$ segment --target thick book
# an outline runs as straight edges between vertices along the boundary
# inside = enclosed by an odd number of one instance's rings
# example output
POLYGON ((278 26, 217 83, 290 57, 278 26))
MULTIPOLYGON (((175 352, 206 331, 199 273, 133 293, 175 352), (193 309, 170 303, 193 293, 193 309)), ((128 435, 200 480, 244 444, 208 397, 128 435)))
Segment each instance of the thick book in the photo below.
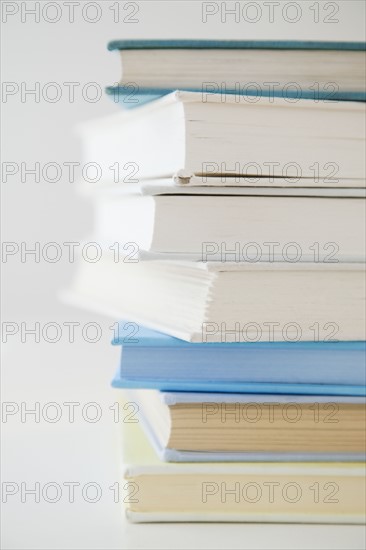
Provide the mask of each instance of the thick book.
POLYGON ((161 392, 154 390, 126 390, 124 408, 134 406, 137 411, 138 419, 158 455, 162 460, 170 462, 290 461, 365 461, 365 398, 360 397, 266 394, 244 394, 184 392, 161 392))
POLYGON ((80 129, 83 138, 85 163, 98 163, 101 175, 113 182, 122 173, 127 181, 174 176, 182 183, 188 183, 194 178, 202 176, 222 178, 222 185, 229 185, 237 176, 297 180, 298 185, 335 186, 350 180, 350 187, 363 187, 365 179, 365 139, 364 126, 365 104, 358 102, 314 102, 305 99, 291 104, 282 98, 274 98, 270 104, 264 97, 254 103, 236 102, 234 96, 211 93, 204 97, 198 92, 187 92, 177 91, 135 110, 118 113, 84 124, 80 129))
POLYGON ((133 242, 128 249, 112 245, 113 250, 101 250, 97 258, 81 257, 73 284, 69 294, 74 302, 118 319, 127 319, 148 327, 188 341, 205 342, 337 341, 365 340, 365 264, 358 263, 306 262, 212 262, 174 261, 142 261, 136 256, 137 250, 133 242))
POLYGON ((366 225, 366 202, 364 198, 336 197, 270 196, 255 196, 159 195, 142 196, 105 193, 94 197, 95 211, 95 238, 110 246, 117 241, 123 246, 133 241, 141 254, 147 252, 157 255, 185 259, 229 261, 315 261, 362 262, 366 261, 365 229, 366 225))
POLYGON ((323 523, 363 524, 365 515, 365 464, 340 462, 332 463, 265 463, 261 462, 180 464, 164 463, 157 458, 138 424, 124 422, 123 427, 123 461, 125 465, 123 501, 127 518, 133 522, 214 522, 323 523))
POLYGON ((288 99, 309 98, 317 101, 366 100, 366 65, 365 44, 360 42, 294 41, 266 41, 246 40, 242 41, 222 40, 115 40, 109 43, 109 49, 120 53, 122 64, 122 76, 119 85, 107 89, 116 101, 119 96, 124 107, 131 108, 177 89, 233 94, 237 97, 249 96, 282 97, 288 99))
POLYGON ((159 332, 152 331, 131 322, 122 322, 114 325, 115 334, 113 344, 122 347, 120 364, 113 381, 113 387, 124 388, 158 389, 167 391, 253 393, 266 394, 299 394, 364 396, 365 392, 366 375, 365 362, 366 342, 272 342, 190 343, 159 332))

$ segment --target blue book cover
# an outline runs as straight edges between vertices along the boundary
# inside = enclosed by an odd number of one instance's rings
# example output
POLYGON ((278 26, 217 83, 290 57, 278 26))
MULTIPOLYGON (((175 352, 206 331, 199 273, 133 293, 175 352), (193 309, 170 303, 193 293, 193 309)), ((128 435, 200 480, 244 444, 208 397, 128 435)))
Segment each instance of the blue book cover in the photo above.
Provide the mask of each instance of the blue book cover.
MULTIPOLYGON (((282 40, 278 41, 268 40, 182 40, 178 39, 164 40, 113 40, 108 45, 109 51, 132 50, 174 50, 185 49, 208 50, 212 49, 219 50, 311 50, 344 51, 366 51, 366 46, 365 42, 317 41, 304 41, 282 40)), ((107 87, 106 91, 116 103, 121 103, 126 108, 132 108, 154 100, 175 90, 171 88, 143 88, 129 84, 125 85, 107 87)), ((366 93, 365 89, 356 91, 334 90, 309 90, 301 90, 301 99, 309 99, 343 101, 366 101, 366 93)), ((274 97, 283 95, 281 90, 267 90, 263 89, 260 94, 265 96, 270 94, 274 97)), ((286 94, 286 99, 299 99, 298 90, 287 89, 286 94)), ((259 93, 250 86, 245 91, 245 95, 255 96, 259 93)), ((225 89, 226 94, 236 94, 237 90, 225 89)), ((193 88, 183 88, 187 91, 201 91, 201 89, 193 88)))
POLYGON ((365 395, 366 372, 365 363, 366 342, 295 342, 219 343, 191 343, 157 332, 143 328, 133 323, 121 322, 112 344, 122 346, 121 362, 112 384, 116 388, 135 388, 158 389, 166 391, 254 393, 287 394, 337 395, 361 396, 365 395))

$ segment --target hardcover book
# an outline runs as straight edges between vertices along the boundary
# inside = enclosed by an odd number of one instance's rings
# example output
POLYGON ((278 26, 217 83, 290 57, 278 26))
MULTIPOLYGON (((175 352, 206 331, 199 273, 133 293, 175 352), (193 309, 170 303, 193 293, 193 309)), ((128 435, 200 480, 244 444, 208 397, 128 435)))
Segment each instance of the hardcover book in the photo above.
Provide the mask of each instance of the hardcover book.
POLYGON ((365 104, 360 102, 315 102, 302 99, 295 103, 291 103, 281 98, 273 98, 272 103, 263 97, 254 103, 236 102, 234 96, 209 93, 204 98, 200 92, 177 91, 135 110, 122 112, 84 124, 80 129, 83 138, 85 162, 97 162, 107 178, 114 182, 115 174, 110 168, 117 165, 121 167, 129 166, 134 178, 138 180, 174 176, 183 183, 188 183, 201 176, 222 177, 222 185, 228 185, 238 177, 297 179, 298 186, 305 186, 316 183, 318 187, 349 180, 356 180, 350 187, 364 186, 365 177, 365 143, 364 126, 365 104))
POLYGON ((107 89, 116 101, 119 95, 123 106, 129 108, 154 99, 176 89, 208 91, 219 93, 230 93, 239 97, 247 95, 272 97, 277 96, 289 99, 307 98, 315 100, 337 101, 342 100, 366 100, 366 82, 365 69, 366 63, 365 44, 360 42, 284 41, 178 40, 115 40, 109 43, 109 49, 120 53, 122 61, 122 79, 117 87, 107 89))
POLYGON ((114 344, 122 346, 121 361, 113 382, 114 386, 120 388, 132 388, 159 389, 169 391, 181 391, 283 394, 343 395, 361 396, 365 394, 364 385, 366 381, 365 358, 366 342, 272 342, 191 343, 140 327, 134 323, 123 322, 116 326, 114 344))
POLYGON ((362 524, 365 520, 365 465, 356 463, 263 463, 259 462, 215 464, 211 463, 191 464, 187 463, 181 464, 161 463, 136 423, 124 423, 125 498, 126 514, 131 522, 236 522, 329 523, 362 524))
POLYGON ((267 394, 244 394, 184 392, 161 392, 154 390, 125 390, 124 397, 126 402, 138 409, 138 418, 156 452, 162 460, 170 462, 232 462, 255 461, 365 461, 365 399, 361 397, 267 394))
POLYGON ((138 249, 132 241, 126 250, 111 249, 102 251, 97 262, 90 262, 80 259, 77 272, 69 297, 72 302, 117 319, 125 319, 188 341, 199 342, 300 342, 361 341, 365 339, 365 268, 363 263, 309 262, 249 262, 221 261, 217 262, 169 261, 140 261, 137 255, 138 249))

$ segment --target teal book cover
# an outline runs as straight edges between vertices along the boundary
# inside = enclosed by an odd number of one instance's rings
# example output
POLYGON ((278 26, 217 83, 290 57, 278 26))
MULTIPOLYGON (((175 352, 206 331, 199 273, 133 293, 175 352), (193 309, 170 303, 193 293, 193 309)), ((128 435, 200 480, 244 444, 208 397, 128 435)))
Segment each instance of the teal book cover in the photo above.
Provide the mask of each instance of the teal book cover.
MULTIPOLYGON (((187 40, 174 39, 170 40, 113 40, 108 45, 109 51, 174 50, 264 50, 319 51, 362 52, 366 50, 366 43, 362 42, 323 41, 255 40, 187 40)), ((119 103, 125 108, 133 108, 149 102, 174 91, 175 87, 141 86, 135 83, 126 83, 107 87, 106 92, 115 103, 119 103)), ((320 89, 316 86, 312 89, 299 89, 295 87, 287 87, 285 99, 292 100, 303 99, 331 101, 366 101, 366 83, 360 90, 346 90, 330 86, 320 89)), ((239 92, 245 96, 283 97, 283 89, 263 88, 259 90, 250 83, 239 92)), ((222 93, 222 88, 213 86, 208 87, 203 82, 201 87, 183 87, 187 91, 197 91, 217 93, 222 93)), ((225 86, 225 94, 237 94, 239 90, 225 86)))

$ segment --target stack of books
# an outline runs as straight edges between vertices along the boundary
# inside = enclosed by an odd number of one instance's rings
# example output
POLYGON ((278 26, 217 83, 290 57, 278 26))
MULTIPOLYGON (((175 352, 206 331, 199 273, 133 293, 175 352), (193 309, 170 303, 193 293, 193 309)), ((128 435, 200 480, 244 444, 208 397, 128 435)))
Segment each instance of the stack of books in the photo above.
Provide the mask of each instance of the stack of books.
POLYGON ((116 324, 113 344, 122 346, 121 361, 113 385, 124 390, 125 408, 133 407, 124 422, 124 436, 128 517, 133 521, 223 521, 362 522, 365 510, 365 222, 365 49, 363 44, 172 41, 118 41, 109 46, 122 56, 123 78, 119 85, 108 90, 112 100, 132 108, 87 124, 82 129, 85 162, 99 163, 103 177, 89 193, 96 206, 95 241, 103 245, 104 254, 95 262, 81 261, 72 290, 73 301, 125 321, 116 324))

